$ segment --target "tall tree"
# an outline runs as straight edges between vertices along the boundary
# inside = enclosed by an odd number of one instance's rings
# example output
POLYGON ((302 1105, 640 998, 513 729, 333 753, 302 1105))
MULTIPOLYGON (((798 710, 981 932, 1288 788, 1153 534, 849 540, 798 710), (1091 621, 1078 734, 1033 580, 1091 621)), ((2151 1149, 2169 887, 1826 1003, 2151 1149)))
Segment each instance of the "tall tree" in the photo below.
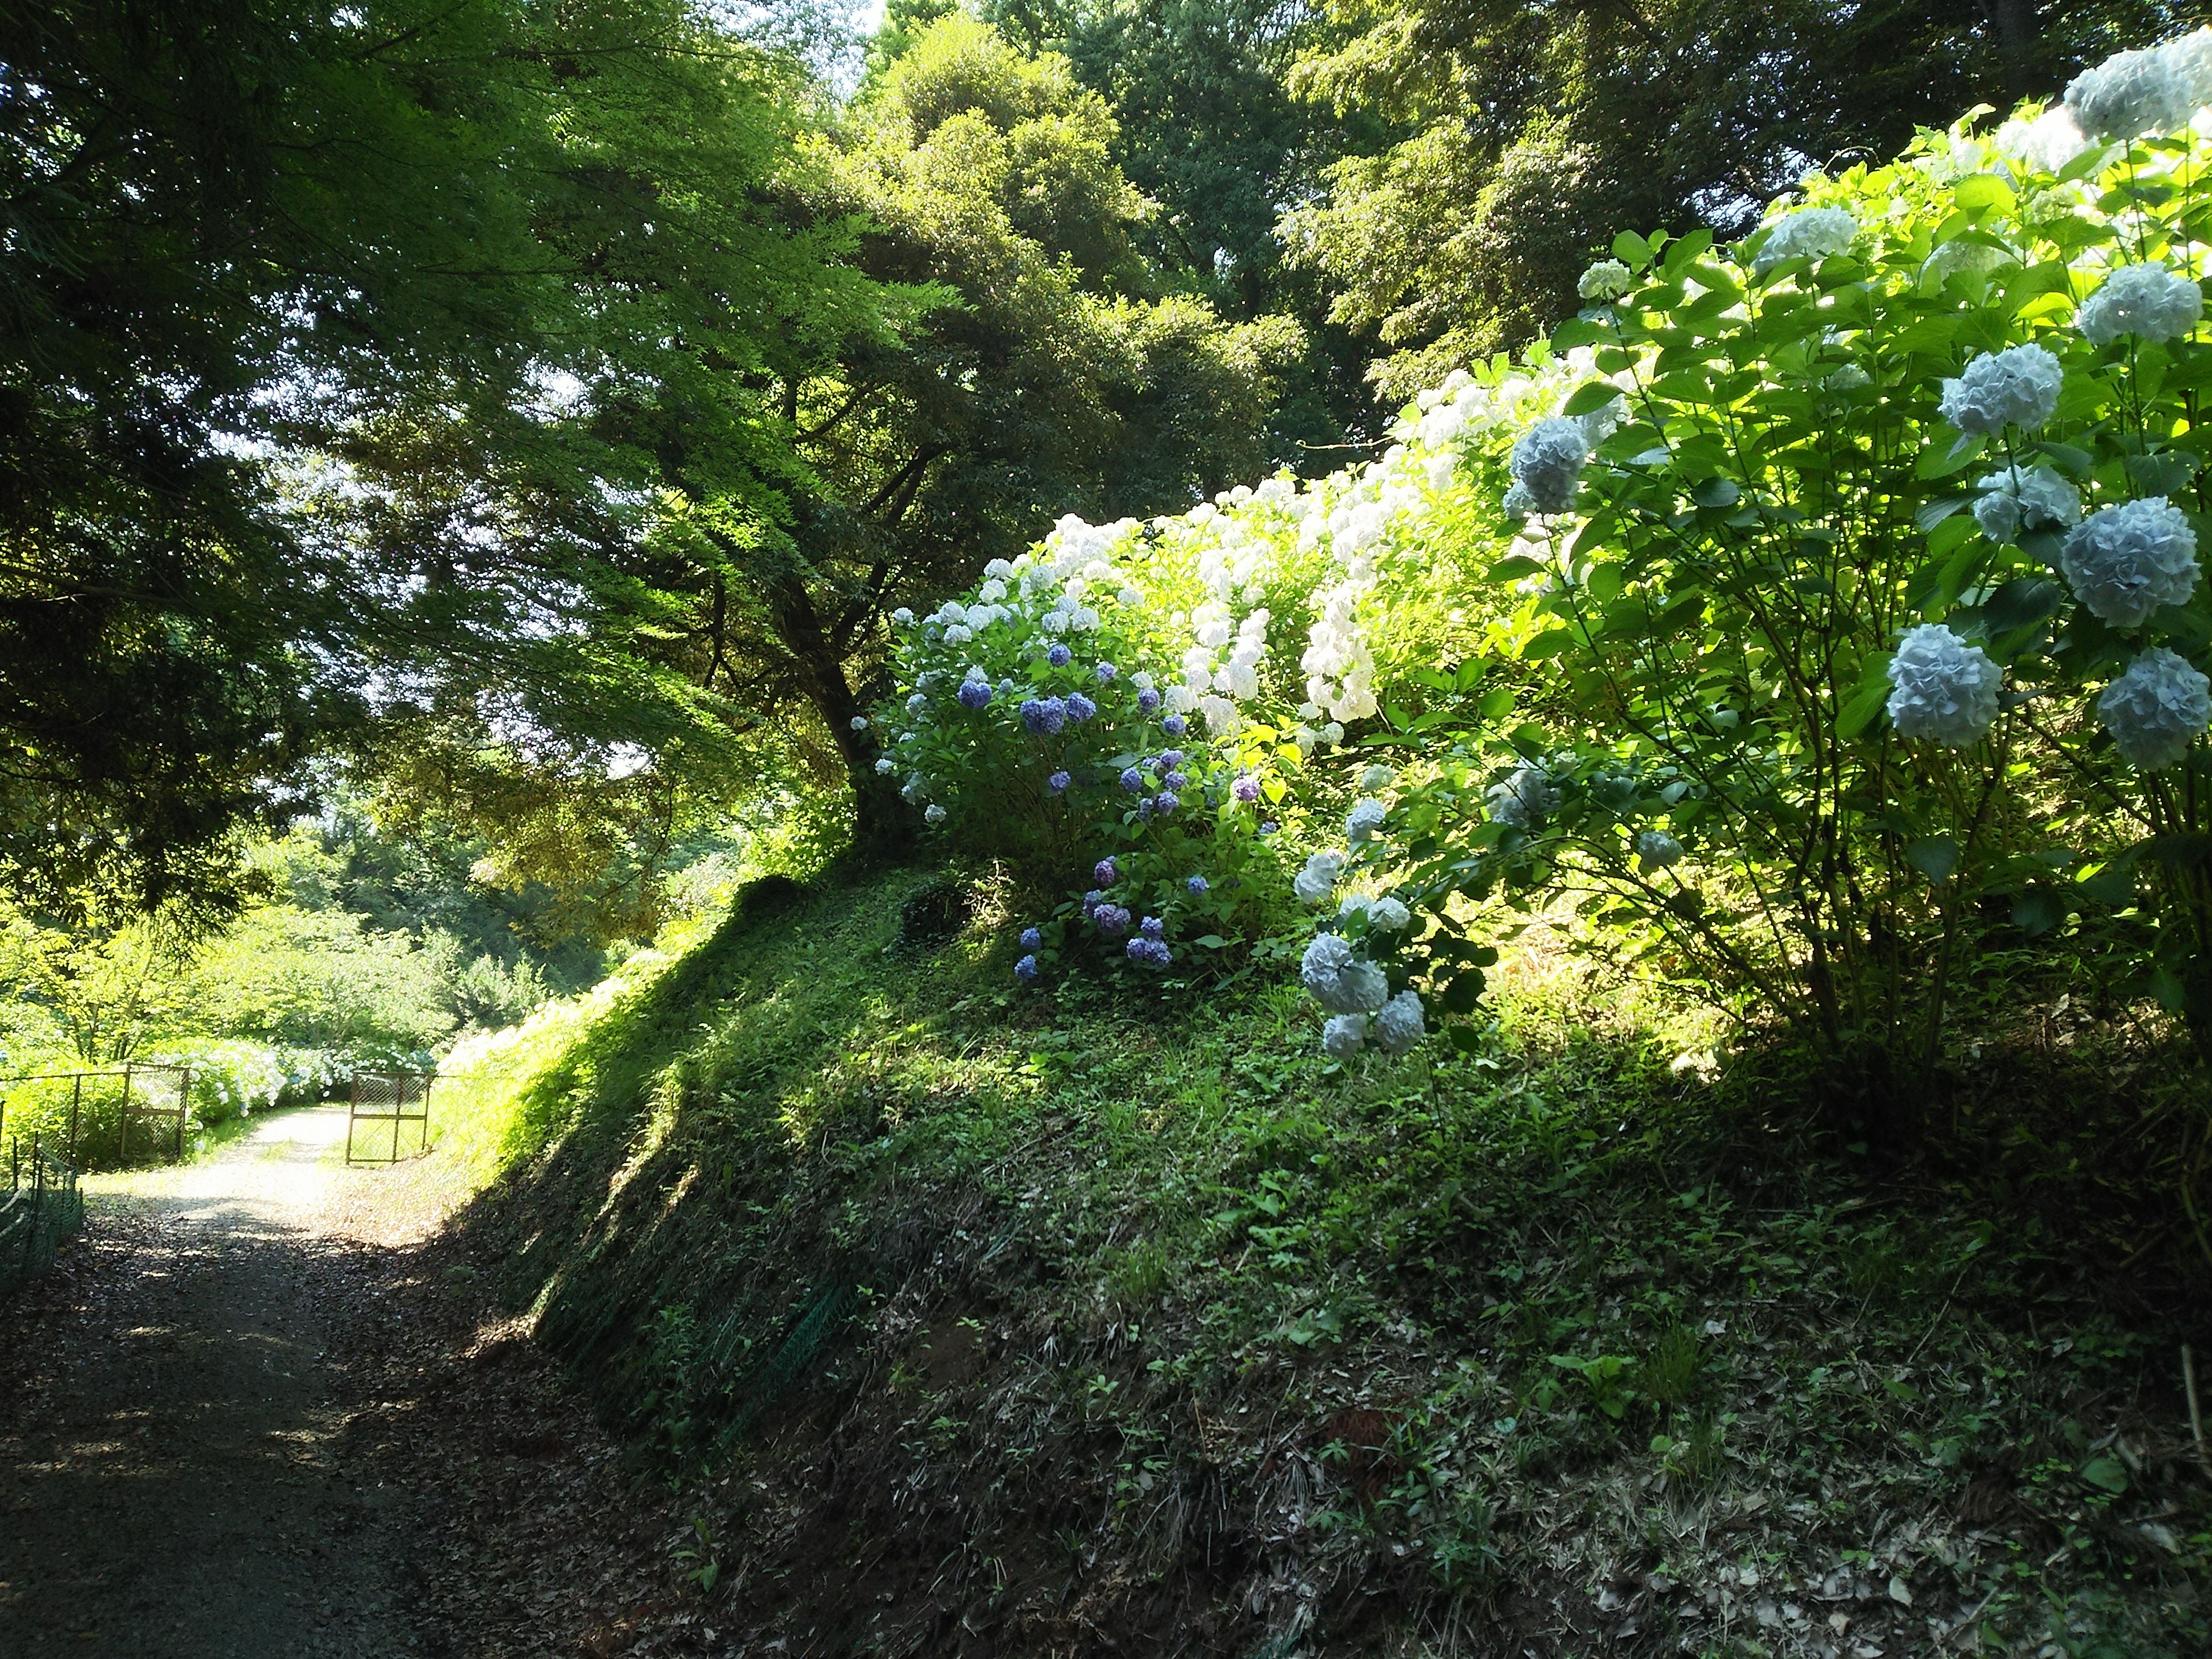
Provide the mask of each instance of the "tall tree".
POLYGON ((1383 394, 1398 398, 1472 358, 1519 343, 1575 307, 1574 283, 1593 254, 1620 228, 1685 229, 1700 221, 1731 235, 1808 167, 1845 157, 1892 154, 1918 123, 1948 120, 1979 100, 2002 105, 2031 91, 2056 92, 2081 64, 2163 35, 2207 10, 2200 3, 2154 0, 1903 0, 1849 7, 1826 1, 1582 0, 1538 7, 1511 0, 1327 0, 1326 18, 1340 37, 1316 44, 1292 77, 1296 88, 1345 112, 1363 112, 1395 130, 1392 143, 1334 164, 1327 200, 1289 214, 1284 229, 1294 256, 1335 287, 1335 319, 1371 334, 1389 353, 1372 371, 1383 394))

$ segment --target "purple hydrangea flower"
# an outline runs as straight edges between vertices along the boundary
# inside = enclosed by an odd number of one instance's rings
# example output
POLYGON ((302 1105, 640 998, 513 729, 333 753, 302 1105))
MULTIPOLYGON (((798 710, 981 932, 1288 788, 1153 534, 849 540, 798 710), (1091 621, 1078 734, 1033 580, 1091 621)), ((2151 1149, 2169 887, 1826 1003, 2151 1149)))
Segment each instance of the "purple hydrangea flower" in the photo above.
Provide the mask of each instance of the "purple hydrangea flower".
POLYGON ((1119 781, 1123 788, 1132 793, 1142 793, 1146 786, 1146 781, 1142 774, 1137 767, 1132 766, 1125 769, 1120 775, 1119 781))
POLYGON ((1263 821, 1258 827, 1258 834, 1262 836, 1269 836, 1278 833, 1279 825, 1273 821, 1263 821))
POLYGON ((1093 878, 1103 887, 1111 887, 1118 878, 1120 873, 1116 860, 1109 856, 1100 860, 1094 866, 1093 878))
POLYGON ((1091 699, 1079 691, 1069 695, 1066 700, 1066 704, 1068 718, 1079 723, 1089 720, 1097 714, 1097 706, 1091 699))
POLYGON ((1243 804, 1253 804, 1258 801, 1262 792, 1260 780, 1254 775, 1245 774, 1236 779, 1232 786, 1232 793, 1236 799, 1243 804))
POLYGON ((1142 799, 1138 802, 1135 811, 1140 820, 1148 821, 1154 816, 1157 809, 1154 799, 1149 796, 1142 799))
POLYGON ((1110 903, 1102 903, 1096 908, 1092 919, 1100 933, 1108 938, 1119 938, 1127 932, 1131 921, 1130 913, 1124 908, 1110 903))
POLYGON ((981 681, 966 680, 961 683, 956 692, 957 700, 963 707, 971 710, 980 710, 991 702, 994 694, 992 686, 981 681))
POLYGON ((1097 682, 1103 684, 1112 682, 1119 673, 1115 665, 1109 661, 1102 661, 1096 665, 1093 672, 1097 682))
POLYGON ((1072 775, 1065 770, 1059 770, 1050 775, 1047 781, 1048 790, 1054 794, 1063 793, 1073 783, 1072 775))
POLYGON ((1002 678, 996 689, 999 696, 1011 697, 1014 696, 1018 689, 1015 681, 1011 678, 1002 678))
POLYGON ((1091 890, 1085 893, 1083 902, 1083 912, 1086 918, 1091 917, 1105 899, 1106 896, 1102 890, 1091 890))
POLYGON ((1164 790, 1155 799, 1156 811, 1162 816, 1170 815, 1178 809, 1181 804, 1179 797, 1174 793, 1164 790))
POLYGON ((1178 749, 1171 749, 1162 751, 1157 763, 1164 769, 1173 769, 1182 767, 1185 758, 1184 752, 1178 749))
POLYGON ((1126 948, 1127 955, 1132 962, 1143 965, 1164 967, 1172 961, 1171 952, 1164 942, 1148 938, 1139 938, 1129 940, 1126 948))
POLYGON ((1178 792, 1188 787, 1189 779, 1186 773, 1178 769, 1169 770, 1163 781, 1169 789, 1178 792))
POLYGON ((1019 937, 1019 941, 1024 951, 1034 951, 1042 947, 1042 938, 1041 929, 1033 927, 1024 929, 1019 937))
POLYGON ((1156 690, 1146 689, 1140 690, 1137 701, 1139 714, 1148 717, 1158 711, 1162 702, 1161 696, 1156 690))
POLYGON ((1162 730, 1170 738, 1182 738, 1187 730, 1187 723, 1183 717, 1178 714, 1170 714, 1162 721, 1162 730))
POLYGON ((1032 698, 1023 702, 1020 713, 1025 727, 1035 735, 1056 736, 1064 726, 1068 713, 1064 700, 1055 696, 1041 700, 1032 698))
POLYGON ((1033 981, 1040 976, 1041 969, 1034 954, 1025 955, 1018 960, 1013 969, 1017 979, 1025 983, 1033 981))
POLYGON ((1048 664, 1054 668, 1066 667, 1072 659, 1072 653, 1066 644, 1055 643, 1048 649, 1046 659, 1048 664))
POLYGON ((1146 916, 1139 925, 1141 935, 1146 939, 1156 940, 1163 939, 1164 933, 1164 923, 1162 918, 1152 916, 1146 916))
POLYGON ((1210 884, 1206 878, 1200 874, 1194 874, 1188 878, 1185 884, 1188 891, 1194 896, 1202 896, 1209 890, 1210 884))

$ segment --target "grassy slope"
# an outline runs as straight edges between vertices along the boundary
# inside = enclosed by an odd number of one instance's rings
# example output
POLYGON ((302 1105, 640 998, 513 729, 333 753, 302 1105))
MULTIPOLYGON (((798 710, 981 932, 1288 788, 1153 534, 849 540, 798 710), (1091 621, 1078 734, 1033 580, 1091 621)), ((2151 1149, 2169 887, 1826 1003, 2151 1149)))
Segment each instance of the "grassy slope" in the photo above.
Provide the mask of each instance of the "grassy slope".
POLYGON ((1084 985, 1017 999, 985 927, 919 952, 894 945, 908 872, 744 908, 716 935, 473 1086, 521 1158, 471 1218, 516 1300, 651 1455, 690 1481, 717 1626, 793 1654, 912 1652, 1486 1653, 2204 1652, 2212 1510, 2188 1450, 2172 1327, 2079 1272, 1983 1192, 1813 1157, 1784 1117, 1686 1071, 1562 976, 1507 993, 1499 1041, 1482 1057, 1327 1066, 1294 987, 1189 993, 1139 1006, 1084 985))

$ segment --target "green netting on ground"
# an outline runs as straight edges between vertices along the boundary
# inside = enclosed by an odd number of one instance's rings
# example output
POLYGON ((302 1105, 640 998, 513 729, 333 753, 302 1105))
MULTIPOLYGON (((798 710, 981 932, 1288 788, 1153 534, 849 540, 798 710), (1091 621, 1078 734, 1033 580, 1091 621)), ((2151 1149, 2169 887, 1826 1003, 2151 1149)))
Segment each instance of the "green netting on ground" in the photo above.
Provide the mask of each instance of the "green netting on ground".
POLYGON ((0 1291, 6 1291, 52 1267, 61 1242, 74 1234, 82 1224, 83 1203, 75 1170, 40 1152, 26 1158, 19 1152, 7 1160, 8 1188, 0 1188, 0 1291))

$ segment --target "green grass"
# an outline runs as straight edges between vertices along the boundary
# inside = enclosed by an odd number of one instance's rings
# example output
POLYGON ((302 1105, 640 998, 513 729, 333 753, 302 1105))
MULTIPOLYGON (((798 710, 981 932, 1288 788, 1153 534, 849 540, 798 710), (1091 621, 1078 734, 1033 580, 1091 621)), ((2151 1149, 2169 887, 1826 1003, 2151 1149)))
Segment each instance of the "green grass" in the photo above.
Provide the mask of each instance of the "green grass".
MULTIPOLYGON (((2103 1240, 2130 1232, 2125 1210, 2075 1211, 2104 1177, 2015 1101, 1966 1103, 1952 1152, 1878 1170, 1815 1133, 1783 1072, 1675 1063, 1713 1034, 1538 960, 1508 972, 1482 1052, 1334 1066, 1317 1054, 1313 1012, 1296 988, 1258 983, 1139 994, 1086 981, 1016 995, 988 890, 970 930, 926 951, 896 944, 900 899, 928 877, 902 872, 748 906, 713 936, 653 958, 441 1087, 461 1143, 504 1175, 469 1220, 540 1332, 595 1388, 650 1468, 695 1492, 716 1624, 807 1651, 1079 1650, 1100 1630, 1137 1647, 1172 1626, 1189 1652, 1249 1655, 1272 1642, 1332 1652, 2203 1652, 2212 1524, 2178 1392, 2179 1319, 2104 1273, 2103 1240)), ((2131 1109, 2101 1091, 2075 1116, 2131 1109)))

